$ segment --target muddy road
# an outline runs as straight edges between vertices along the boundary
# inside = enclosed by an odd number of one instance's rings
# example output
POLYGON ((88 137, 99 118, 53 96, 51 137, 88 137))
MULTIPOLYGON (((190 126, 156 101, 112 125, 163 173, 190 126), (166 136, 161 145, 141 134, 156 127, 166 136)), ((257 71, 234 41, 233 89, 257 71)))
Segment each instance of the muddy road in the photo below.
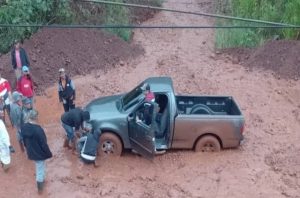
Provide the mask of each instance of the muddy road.
MULTIPOLYGON (((82 164, 70 151, 62 148, 64 133, 59 121, 60 115, 63 110, 57 99, 56 86, 47 89, 46 96, 37 98, 37 107, 40 113, 40 121, 45 128, 54 157, 48 161, 46 188, 42 197, 76 197, 80 198, 91 197, 200 197, 206 198, 225 197, 249 198, 256 197, 300 197, 300 133, 300 90, 299 81, 274 78, 271 72, 257 69, 251 71, 241 65, 233 63, 229 57, 216 55, 214 49, 214 30, 136 30, 132 41, 144 47, 145 53, 137 58, 126 61, 107 71, 94 71, 91 75, 75 77, 75 82, 78 91, 77 104, 82 106, 95 97, 126 92, 146 78, 152 76, 172 76, 177 94, 222 95, 233 95, 239 104, 246 118, 245 143, 237 149, 229 150, 211 154, 195 153, 191 151, 173 151, 156 157, 152 162, 131 153, 126 153, 120 158, 111 160, 103 159, 100 167, 96 168, 82 164)), ((8 174, 1 173, 0 197, 37 197, 34 176, 34 165, 18 150, 13 156, 13 166, 8 174)), ((190 24, 199 25, 212 25, 211 19, 165 12, 162 12, 144 23, 151 25, 165 24, 182 25, 190 24)), ((195 11, 209 11, 213 6, 211 0, 167 0, 165 7, 195 11)), ((14 145, 16 146, 14 132, 10 129, 14 145)))

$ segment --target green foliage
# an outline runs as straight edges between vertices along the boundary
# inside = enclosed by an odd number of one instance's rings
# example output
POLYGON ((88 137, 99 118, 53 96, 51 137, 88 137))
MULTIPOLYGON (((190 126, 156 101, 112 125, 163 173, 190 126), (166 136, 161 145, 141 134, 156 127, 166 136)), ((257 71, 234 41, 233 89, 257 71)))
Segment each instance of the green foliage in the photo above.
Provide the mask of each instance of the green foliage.
MULTIPOLYGON (((258 19, 260 20, 299 25, 300 23, 300 0, 253 0, 249 1, 245 0, 219 0, 217 5, 217 9, 218 13, 223 14, 246 18, 258 19)), ((276 37, 283 38, 295 39, 298 33, 296 29, 236 29, 232 30, 222 29, 216 31, 216 47, 222 48, 227 47, 235 47, 240 46, 253 47, 262 43, 266 40, 272 38, 276 37)), ((227 20, 217 20, 217 24, 222 25, 264 25, 246 22, 227 20)))
MULTIPOLYGON (((10 0, 3 4, 0 8, 0 24, 43 24, 55 19, 56 16, 60 20, 64 20, 69 18, 68 13, 64 11, 67 10, 68 5, 67 0, 56 0, 52 1, 44 0, 10 0)), ((37 31, 37 28, 30 27, 22 28, 5 28, 1 27, 0 30, 0 52, 3 53, 8 51, 11 45, 15 39, 22 39, 30 37, 33 32, 37 31)))
MULTIPOLYGON (((110 25, 117 24, 128 25, 129 23, 129 12, 127 7, 121 6, 109 5, 105 5, 105 23, 110 25)), ((109 29, 107 30, 117 35, 126 41, 128 41, 130 38, 132 29, 123 29, 119 28, 121 29, 109 29)), ((122 2, 122 0, 112 0, 115 2, 122 2)))

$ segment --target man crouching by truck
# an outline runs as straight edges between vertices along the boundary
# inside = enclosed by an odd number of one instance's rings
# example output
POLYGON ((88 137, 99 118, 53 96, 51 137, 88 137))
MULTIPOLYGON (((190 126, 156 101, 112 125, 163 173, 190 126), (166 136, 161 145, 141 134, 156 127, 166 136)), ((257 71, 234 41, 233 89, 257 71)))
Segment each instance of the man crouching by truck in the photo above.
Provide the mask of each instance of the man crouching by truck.
POLYGON ((85 130, 88 132, 81 135, 83 136, 77 141, 77 151, 79 156, 84 163, 89 164, 94 164, 95 168, 99 166, 98 156, 97 158, 98 153, 99 143, 101 132, 101 130, 99 129, 93 129, 91 124, 87 123, 85 125, 85 130))
POLYGON ((76 109, 72 109, 69 111, 64 113, 61 117, 62 127, 64 128, 66 133, 66 137, 64 141, 64 147, 72 148, 72 149, 75 155, 76 152, 76 141, 75 132, 76 131, 79 131, 80 127, 84 130, 84 122, 88 121, 90 119, 90 115, 88 111, 83 111, 83 110, 79 108, 74 108, 76 109), (74 132, 74 127, 75 129, 75 131, 74 132), (71 142, 71 146, 70 144, 71 142))

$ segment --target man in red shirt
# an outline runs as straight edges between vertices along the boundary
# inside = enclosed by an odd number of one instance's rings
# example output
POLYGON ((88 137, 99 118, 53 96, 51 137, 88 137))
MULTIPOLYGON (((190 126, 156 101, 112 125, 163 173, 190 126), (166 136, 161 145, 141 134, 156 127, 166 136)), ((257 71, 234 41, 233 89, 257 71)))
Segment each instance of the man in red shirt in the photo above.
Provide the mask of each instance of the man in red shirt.
POLYGON ((21 78, 18 80, 17 87, 17 91, 21 93, 24 96, 30 99, 32 107, 33 107, 33 97, 34 95, 33 82, 32 78, 29 72, 29 68, 27 66, 23 66, 22 69, 23 74, 21 78))

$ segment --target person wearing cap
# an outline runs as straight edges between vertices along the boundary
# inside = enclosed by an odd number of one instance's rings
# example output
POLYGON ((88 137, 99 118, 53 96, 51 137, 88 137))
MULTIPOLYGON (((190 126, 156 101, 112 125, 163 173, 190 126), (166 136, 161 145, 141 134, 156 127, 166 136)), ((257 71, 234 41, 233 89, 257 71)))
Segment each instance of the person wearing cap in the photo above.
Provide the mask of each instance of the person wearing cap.
POLYGON ((76 150, 76 141, 75 132, 79 131, 80 127, 81 128, 84 130, 85 130, 84 123, 90 119, 90 115, 88 111, 85 111, 79 108, 74 108, 76 109, 72 109, 69 111, 64 113, 61 117, 62 127, 65 129, 66 135, 64 142, 64 147, 72 148, 75 153, 76 150), (73 146, 70 146, 70 142, 71 144, 73 146))
POLYGON ((23 125, 23 124, 28 122, 28 116, 29 112, 33 109, 31 104, 31 100, 29 98, 25 97, 24 97, 22 101, 23 106, 22 107, 22 118, 21 122, 22 121, 21 125, 23 125))
POLYGON ((101 130, 99 129, 94 129, 91 124, 87 123, 85 126, 85 128, 87 131, 87 133, 80 138, 77 142, 77 151, 80 157, 84 163, 89 164, 93 164, 96 166, 95 167, 99 165, 99 162, 97 157, 98 153, 99 142, 100 140, 101 130))
POLYGON ((24 151, 24 147, 21 134, 22 115, 22 94, 16 91, 15 91, 12 93, 13 103, 10 104, 10 117, 13 125, 16 131, 16 136, 20 146, 21 151, 25 152, 24 151))
POLYGON ((23 125, 22 124, 21 132, 23 137, 24 145, 25 146, 27 155, 29 160, 33 160, 35 162, 36 172, 36 176, 37 188, 39 193, 42 193, 44 185, 45 177, 45 160, 46 160, 52 157, 52 152, 51 152, 47 143, 47 138, 43 129, 40 125, 37 124, 37 120, 38 114, 36 110, 31 110, 28 115, 28 122, 23 125))
POLYGON ((30 66, 29 58, 28 57, 26 52, 24 48, 22 48, 21 43, 20 41, 16 40, 14 44, 14 47, 11 52, 11 58, 13 70, 15 71, 16 78, 17 80, 21 77, 22 71, 22 66, 26 65, 29 66, 30 66))
POLYGON ((21 93, 24 96, 30 99, 31 100, 31 104, 33 107, 33 103, 34 99, 33 100, 34 95, 33 80, 30 74, 28 66, 23 66, 22 69, 23 74, 21 78, 18 80, 17 87, 17 91, 21 93))
MULTIPOLYGON (((8 116, 10 116, 10 105, 12 96, 11 93, 11 87, 9 83, 6 79, 2 78, 1 73, 0 76, 0 100, 3 111, 3 113, 7 112, 8 116)), ((3 116, 3 120, 5 123, 5 116, 3 116)), ((5 115, 4 113, 3 115, 5 115)))
POLYGON ((65 70, 64 68, 60 68, 59 70, 60 78, 59 76, 58 89, 59 101, 63 103, 63 107, 65 112, 67 112, 71 109, 74 109, 75 107, 74 101, 75 99, 76 94, 75 93, 75 86, 73 82, 65 72, 65 70))

